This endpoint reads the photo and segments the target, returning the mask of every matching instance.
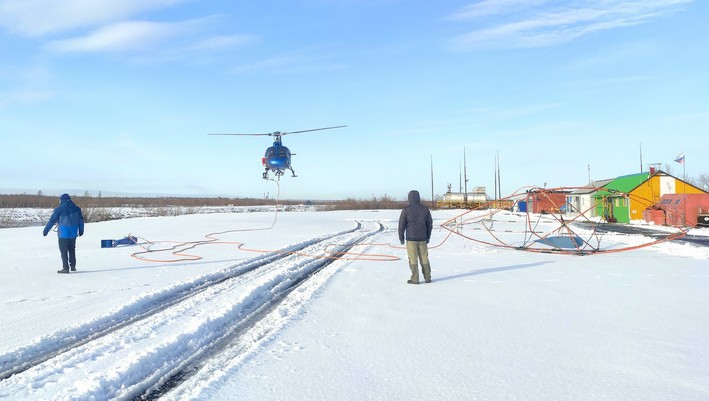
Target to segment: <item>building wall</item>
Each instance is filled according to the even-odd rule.
[[[667,194],[662,197],[658,205],[661,209],[651,211],[662,215],[663,219],[663,223],[658,223],[657,219],[653,220],[656,224],[665,224],[675,226],[683,226],[696,227],[699,214],[709,212],[709,194],[704,193],[702,194]],[[653,217],[651,216],[646,216],[647,212],[644,217]]]
[[[580,194],[572,195],[568,196],[567,201],[572,207],[572,209],[568,211],[571,214],[577,215],[583,213],[587,217],[593,217],[597,216],[597,207],[594,203],[594,199],[592,198],[592,194]]]
[[[605,193],[602,195],[595,196],[591,199],[595,202],[595,216],[600,216],[607,219],[614,218],[616,222],[624,223],[628,223],[630,219],[629,202],[627,197],[625,196],[614,194]]]
[[[609,183],[593,195],[593,199],[597,206],[596,207],[597,216],[612,216],[619,222],[627,223],[630,219],[629,199],[620,193],[627,193],[637,187],[649,178],[649,173],[645,172],[618,177]]]
[[[534,213],[559,213],[560,209],[566,204],[566,193],[542,192],[530,194],[527,199],[528,210]]]
[[[633,190],[630,194],[631,196],[630,202],[629,217],[630,220],[643,220],[643,211],[653,205],[659,202],[662,196],[668,194],[701,194],[705,192],[700,189],[668,175],[662,175],[658,174],[652,176]]]

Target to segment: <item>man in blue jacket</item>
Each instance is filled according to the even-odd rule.
[[[61,255],[63,268],[56,272],[65,274],[71,271],[76,271],[76,258],[75,249],[77,236],[82,236],[84,231],[84,221],[81,208],[75,205],[68,194],[63,194],[60,198],[60,205],[54,209],[52,216],[42,232],[45,237],[56,223],[57,226],[58,242]]]
[[[430,239],[432,231],[432,217],[428,208],[420,203],[420,195],[418,191],[413,190],[408,193],[409,205],[402,210],[399,221],[398,230],[399,238],[402,245],[406,242],[408,259],[412,275],[406,283],[413,284],[419,284],[419,276],[418,263],[420,261],[424,278],[426,283],[431,283],[431,269],[428,254],[428,249],[427,245]]]

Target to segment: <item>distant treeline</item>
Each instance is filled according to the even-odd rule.
[[[136,207],[145,208],[178,206],[182,207],[254,206],[274,204],[276,200],[270,199],[239,198],[207,197],[203,198],[199,197],[112,197],[83,195],[85,196],[72,195],[72,200],[82,208],[101,207]],[[39,194],[0,194],[0,208],[55,208],[59,202],[59,196],[50,196]],[[301,204],[303,201],[280,201],[279,204]]]
[[[250,206],[273,205],[276,201],[272,199],[209,197],[135,197],[93,196],[86,194],[82,196],[69,194],[77,205],[83,208],[114,208],[119,207],[152,208],[185,207],[189,208],[204,207],[235,206]],[[399,209],[404,207],[409,203],[405,201],[397,201],[385,195],[381,197],[373,197],[369,199],[360,199],[348,198],[344,200],[314,201],[292,200],[279,200],[278,203],[282,205],[298,205],[305,204],[322,206],[327,210],[393,209]],[[0,208],[55,208],[59,202],[58,196],[48,196],[41,193],[35,194],[0,194]]]
[[[408,201],[397,201],[385,195],[384,197],[373,197],[370,199],[360,199],[348,198],[344,200],[331,202],[329,204],[329,208],[336,210],[353,210],[386,209],[401,209],[408,205]]]

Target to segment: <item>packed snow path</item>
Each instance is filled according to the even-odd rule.
[[[278,329],[293,311],[298,310],[335,270],[322,268],[337,260],[327,255],[345,252],[355,244],[383,230],[382,224],[368,223],[367,229],[359,222],[354,229],[320,237],[237,264],[228,269],[146,296],[119,310],[89,323],[60,332],[21,349],[0,356],[0,398],[14,399],[91,399],[96,395],[108,395],[112,398],[128,399],[160,396],[177,399],[184,398],[186,393],[199,391],[194,385],[179,385],[186,380],[207,381],[218,377],[228,364],[233,364],[246,357],[269,333]],[[78,371],[91,372],[90,376],[76,376]]]

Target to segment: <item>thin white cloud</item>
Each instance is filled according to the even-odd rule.
[[[235,34],[231,35],[219,35],[207,38],[199,41],[190,48],[190,50],[203,51],[211,51],[218,50],[246,45],[256,41],[256,37],[252,35],[246,35]]]
[[[504,14],[508,14],[512,12],[517,12],[521,10],[532,8],[541,4],[548,3],[550,0],[484,0],[463,7],[451,15],[448,19],[457,20],[467,20],[481,17]]]
[[[0,110],[14,105],[42,103],[49,100],[55,96],[54,91],[50,89],[53,78],[52,74],[45,68],[41,66],[25,66],[16,71],[11,70],[7,72],[8,76],[3,78],[7,79],[8,83],[6,86],[0,79],[0,86],[11,87],[15,87],[0,93]]]
[[[3,109],[13,105],[22,104],[32,104],[44,102],[54,97],[54,93],[50,91],[37,89],[28,89],[24,90],[19,90],[10,92],[0,93],[0,109]]]
[[[0,26],[16,34],[33,37],[68,31],[79,28],[93,27],[108,23],[116,22],[146,12],[168,7],[186,0],[59,0],[0,0]]]
[[[510,17],[517,0],[488,0],[474,4],[477,8],[462,9],[453,16],[458,20],[474,20],[479,26],[481,17],[499,15],[494,24],[485,28],[475,30],[454,38],[454,47],[461,50],[480,48],[524,48],[552,46],[568,42],[590,33],[647,23],[657,18],[676,11],[694,0],[621,0],[617,1],[595,0],[585,0],[561,7],[535,7],[525,11],[522,15],[516,14]],[[547,4],[541,0],[538,4]]]
[[[599,93],[612,93],[622,89],[631,88],[644,83],[653,81],[656,77],[638,75],[636,76],[625,76],[571,81],[564,84],[568,89],[567,93],[569,97],[580,98],[588,97],[589,95]]]
[[[258,71],[269,70],[269,71],[282,69],[295,62],[293,57],[285,56],[278,56],[256,61],[234,67],[231,71],[234,73],[248,73]]]
[[[315,56],[292,54],[288,54],[265,59],[237,66],[231,69],[231,73],[240,74],[257,72],[274,73],[304,73],[330,71],[346,68],[343,64],[331,61],[328,56]]]
[[[49,50],[62,53],[81,52],[119,52],[138,51],[152,48],[171,38],[184,34],[186,26],[182,23],[165,23],[142,21],[128,21],[109,25],[96,30],[84,36],[69,39],[50,41],[47,46]]]
[[[256,36],[242,34],[214,34],[214,27],[219,25],[220,16],[216,15],[181,21],[158,21],[141,17],[153,11],[168,8],[191,0],[47,0],[0,0],[0,28],[21,36],[46,38],[45,49],[55,53],[106,53],[138,56],[137,61],[165,61],[185,58],[195,54],[216,53],[255,42]]]
[[[152,49],[148,52],[133,52],[139,57],[133,59],[133,61],[144,62],[170,62],[178,60],[185,60],[195,63],[209,63],[214,61],[214,58],[228,57],[235,50],[249,45],[258,41],[258,37],[254,35],[239,34],[219,35],[201,37],[202,34],[201,29],[197,28],[193,35],[181,34],[169,43],[166,43],[157,48]]]
[[[562,105],[559,103],[542,103],[540,104],[535,104],[523,106],[515,108],[500,109],[488,108],[481,108],[481,107],[470,109],[469,111],[476,114],[481,114],[492,118],[503,119],[514,118],[531,115],[534,115],[548,111],[559,109]]]

